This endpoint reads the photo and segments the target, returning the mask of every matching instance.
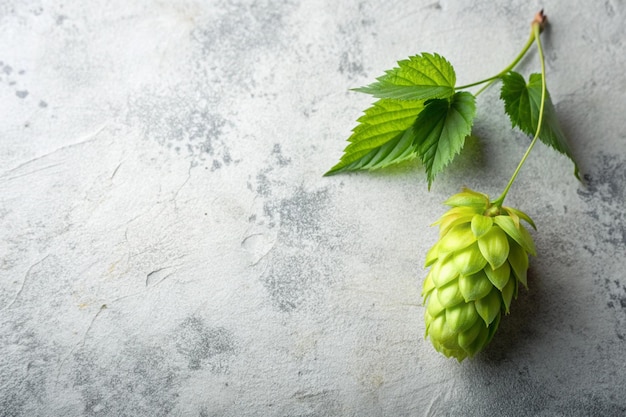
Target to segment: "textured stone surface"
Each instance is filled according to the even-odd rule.
[[[420,296],[423,257],[437,235],[429,226],[444,211],[439,202],[465,185],[493,195],[501,190],[529,140],[510,129],[495,88],[480,96],[475,132],[478,136],[428,193],[422,169],[415,164],[377,173],[321,177],[340,156],[351,128],[371,99],[347,90],[367,83],[399,59],[421,51],[438,51],[454,64],[461,84],[489,76],[507,64],[526,40],[529,20],[543,5],[538,2],[369,1],[246,1],[228,0],[161,2],[108,0],[80,2],[9,0],[0,3],[0,396],[0,416],[432,416],[457,415],[618,416],[626,414],[626,214],[626,137],[623,126],[626,99],[624,1],[555,1],[545,5],[552,24],[545,36],[551,95],[588,184],[574,180],[569,162],[541,145],[536,148],[511,192],[508,203],[528,212],[540,226],[535,236],[539,255],[531,261],[530,291],[522,291],[491,346],[472,361],[445,360],[425,341]],[[538,67],[534,52],[519,67],[525,75]]]

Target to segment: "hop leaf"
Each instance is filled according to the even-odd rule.
[[[528,267],[528,254],[534,254],[534,245],[528,232],[520,222],[520,218],[532,225],[532,220],[521,211],[505,207],[491,207],[488,196],[467,189],[445,201],[452,208],[445,213],[437,223],[440,227],[440,239],[427,254],[427,263],[431,268],[424,282],[422,294],[426,304],[425,318],[426,332],[436,350],[449,357],[454,357],[460,361],[481,351],[489,342],[497,330],[502,313],[508,313],[512,299],[516,296],[519,284],[526,286],[526,275]]]
[[[422,53],[398,62],[398,67],[388,71],[375,82],[365,87],[354,89],[356,91],[370,94],[378,98],[388,98],[404,100],[423,100],[437,98],[447,98],[453,96],[456,80],[456,76],[452,65],[444,58],[437,54]]]
[[[535,134],[538,123],[542,91],[542,77],[539,73],[530,74],[528,85],[519,73],[511,71],[502,78],[503,83],[500,96],[505,104],[505,111],[510,117],[513,127],[518,127],[525,133],[531,136]],[[539,139],[547,145],[570,158],[574,164],[576,177],[578,178],[578,167],[559,124],[549,93],[546,91],[543,116]]]
[[[426,169],[429,190],[436,175],[442,171],[463,148],[466,137],[470,134],[475,114],[475,96],[467,92],[455,92],[456,78],[453,67],[441,55],[424,53],[399,62],[398,67],[388,71],[373,84],[355,90],[381,98],[358,120],[360,124],[354,129],[339,163],[330,169],[325,175],[358,170],[373,170],[419,157]]]
[[[475,104],[475,96],[467,92],[458,92],[450,100],[444,99],[435,99],[427,102],[425,108],[419,115],[415,123],[415,133],[418,153],[426,169],[429,190],[437,173],[441,172],[446,165],[459,153],[463,146],[466,138],[471,132],[476,109]]]
[[[404,161],[414,159],[417,155],[414,143],[414,133],[412,127],[419,113],[424,109],[423,101],[401,101],[388,99],[378,101],[370,108],[366,110],[364,115],[357,120],[361,123],[353,129],[353,134],[348,138],[349,145],[345,148],[344,154],[339,162],[324,175],[331,175],[343,172],[368,169],[373,170]]]

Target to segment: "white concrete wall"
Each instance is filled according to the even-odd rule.
[[[0,417],[17,416],[615,416],[626,415],[626,224],[625,213],[626,147],[625,4],[623,0],[526,2],[394,1],[246,1],[228,0],[164,2],[105,0],[80,2],[5,0],[0,8]],[[438,234],[430,225],[444,210],[440,203],[465,185],[493,195],[500,192],[530,140],[510,127],[495,87],[479,96],[474,140],[428,193],[422,167],[413,163],[382,172],[321,177],[338,159],[356,119],[372,100],[347,89],[367,84],[400,59],[419,52],[438,52],[453,62],[460,85],[489,76],[506,66],[526,41],[532,16],[544,6],[551,25],[544,35],[550,91],[563,126],[586,179],[586,186],[575,181],[569,161],[539,144],[511,191],[508,203],[529,213],[539,226],[535,236],[539,257],[532,259],[528,291],[522,291],[488,350],[461,364],[438,355],[425,339],[420,295],[424,255]],[[518,68],[525,75],[539,70],[534,51]]]

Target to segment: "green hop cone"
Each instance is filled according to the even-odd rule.
[[[508,314],[511,302],[517,295],[519,283],[527,287],[528,254],[536,256],[534,244],[530,234],[519,220],[524,220],[534,228],[534,223],[528,215],[516,209],[491,205],[488,196],[465,188],[461,193],[452,196],[444,204],[452,207],[435,223],[440,229],[440,240],[430,249],[426,257],[425,267],[431,267],[424,281],[422,294],[426,305],[425,319],[426,333],[436,350],[448,357],[452,356],[461,361],[478,353],[490,342],[498,327],[503,312]]]

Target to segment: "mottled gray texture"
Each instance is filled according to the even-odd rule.
[[[625,2],[617,1],[499,2],[231,0],[161,2],[109,0],[78,2],[7,0],[0,5],[0,416],[132,417],[173,416],[626,416],[626,147]],[[463,186],[499,194],[530,139],[510,129],[495,87],[479,96],[474,135],[452,168],[440,175],[429,193],[420,164],[410,163],[381,172],[321,177],[338,159],[355,121],[371,100],[348,89],[369,83],[397,60],[419,52],[439,52],[454,63],[460,85],[489,76],[510,62],[526,39],[530,18],[543,6],[552,23],[544,35],[550,92],[583,174],[584,185],[575,180],[568,160],[539,144],[515,184],[507,202],[529,213],[539,226],[534,234],[539,255],[531,261],[528,291],[522,291],[491,345],[474,359],[461,363],[443,358],[425,341],[420,293],[423,257],[438,235],[429,225],[444,211],[440,203]],[[534,51],[519,66],[524,75],[539,68]]]

